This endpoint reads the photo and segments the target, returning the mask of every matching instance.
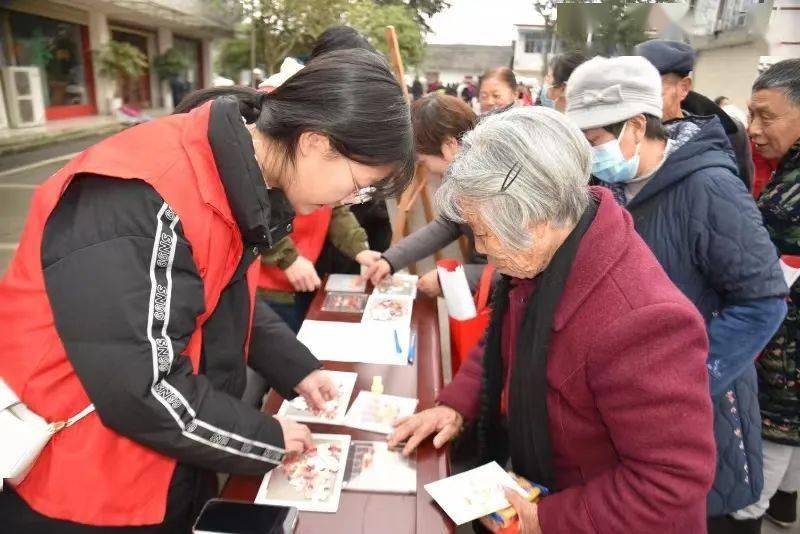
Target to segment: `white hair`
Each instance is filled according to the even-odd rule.
[[[464,202],[477,207],[477,214],[490,232],[503,242],[521,250],[532,244],[531,227],[545,222],[560,227],[577,223],[591,200],[588,185],[592,165],[591,148],[584,135],[559,112],[543,107],[520,107],[485,117],[463,138],[461,150],[449,167],[436,196],[437,205],[445,218],[464,223]]]

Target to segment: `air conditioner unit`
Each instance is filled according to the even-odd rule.
[[[2,68],[2,76],[5,88],[5,100],[7,105],[9,125],[14,128],[41,125],[45,123],[44,99],[42,90],[40,69],[36,67],[24,67],[11,66]]]
[[[3,87],[2,83],[0,83],[0,129],[8,128],[8,124],[5,106]]]

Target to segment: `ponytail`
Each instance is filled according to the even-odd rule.
[[[255,122],[259,117],[263,104],[263,99],[267,93],[245,86],[229,86],[227,87],[214,87],[195,91],[185,96],[175,108],[173,113],[178,114],[188,112],[197,107],[220,96],[234,96],[238,101],[241,114],[245,119],[248,124]]]

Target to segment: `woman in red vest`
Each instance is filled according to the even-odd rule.
[[[264,414],[240,401],[247,362],[286,398],[300,394],[317,406],[332,394],[332,384],[318,371],[320,364],[274,313],[254,299],[259,271],[258,256],[291,230],[292,209],[300,213],[374,194],[386,195],[405,188],[413,172],[414,150],[407,103],[385,60],[367,51],[347,49],[318,59],[269,95],[244,88],[212,89],[189,97],[196,108],[131,128],[107,139],[78,155],[37,190],[17,252],[0,286],[0,377],[31,410],[51,422],[66,420],[93,404],[93,412],[53,437],[24,478],[0,493],[0,531],[18,533],[106,532],[187,533],[200,505],[213,493],[214,472],[261,475],[280,464],[286,452],[303,450],[310,443],[307,427]]]

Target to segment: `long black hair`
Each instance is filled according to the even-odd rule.
[[[245,87],[226,87],[205,89],[188,94],[175,109],[176,113],[186,112],[218,96],[231,95],[237,98],[243,116],[248,123],[255,123],[256,128],[285,150],[288,162],[294,162],[298,142],[302,133],[312,131],[326,135],[337,152],[347,158],[369,166],[391,165],[394,170],[377,185],[380,196],[389,196],[404,190],[413,176],[415,157],[414,143],[408,104],[386,61],[378,54],[358,49],[332,51],[316,58],[270,94]]]
[[[377,53],[366,37],[353,28],[345,25],[339,25],[330,27],[323,31],[318,37],[316,41],[309,57],[309,62],[322,55],[335,50],[356,49],[362,49]]]

